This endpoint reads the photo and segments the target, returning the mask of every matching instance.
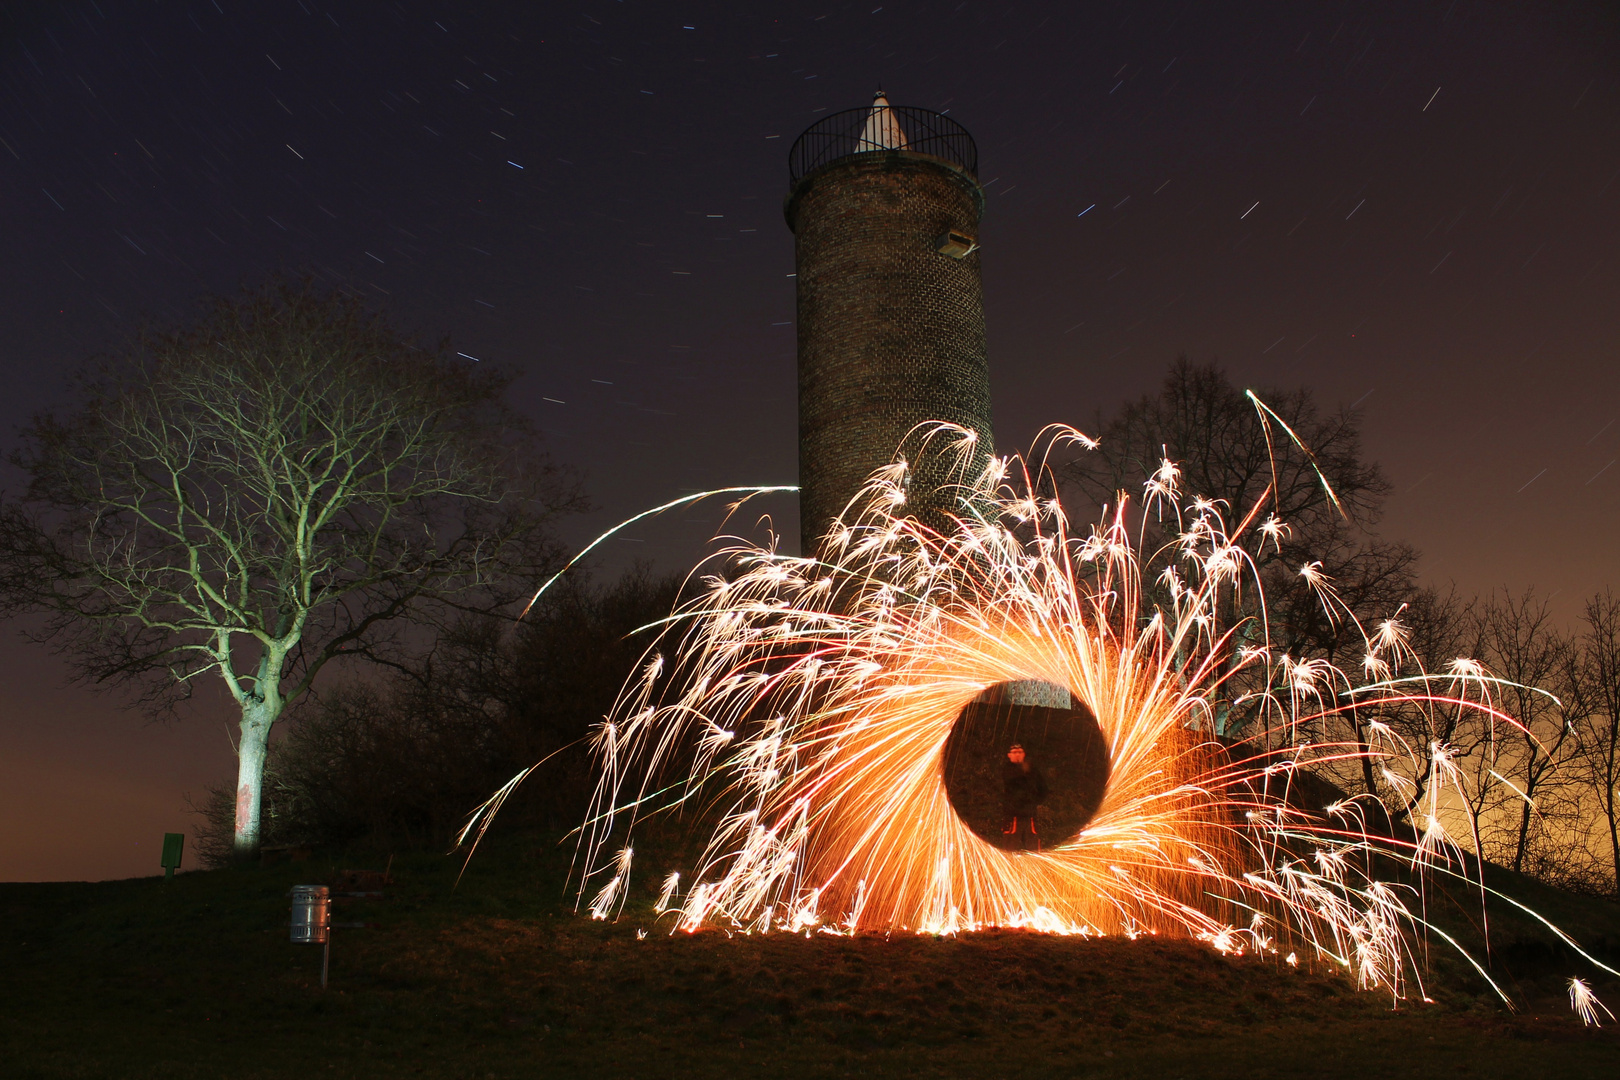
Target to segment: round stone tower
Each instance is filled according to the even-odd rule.
[[[955,510],[956,499],[936,492],[949,481],[954,455],[924,450],[913,430],[930,421],[948,421],[977,433],[978,441],[969,468],[976,474],[992,451],[991,411],[977,236],[985,198],[976,178],[977,150],[971,137],[955,120],[928,110],[890,105],[880,90],[872,106],[827,116],[801,135],[790,153],[791,187],[784,210],[796,242],[799,405],[799,457],[802,550],[809,555],[873,471],[903,456],[908,464],[909,513]]]

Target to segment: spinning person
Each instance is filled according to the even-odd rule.
[[[1040,850],[1036,819],[1038,806],[1045,800],[1047,792],[1045,783],[1038,769],[1032,768],[1021,744],[1014,743],[1009,747],[1002,771],[1004,795],[1003,804],[1007,822],[1002,833],[1016,838],[1020,850]]]

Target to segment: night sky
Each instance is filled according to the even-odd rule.
[[[1359,402],[1369,452],[1395,481],[1383,532],[1419,546],[1427,579],[1473,592],[1534,586],[1570,618],[1591,593],[1620,579],[1620,20],[1611,4],[938,3],[365,3],[97,2],[0,5],[0,427],[7,441],[32,412],[59,402],[68,373],[148,320],[188,319],[198,298],[288,271],[352,285],[431,340],[522,373],[515,392],[560,461],[578,470],[597,509],[567,526],[574,544],[641,508],[705,487],[796,479],[793,245],[782,218],[788,147],[819,116],[864,104],[880,85],[894,102],[946,111],[976,135],[989,207],[980,233],[998,447],[1016,450],[1052,420],[1090,427],[1098,413],[1155,387],[1177,355],[1221,362],[1242,385],[1312,385],[1326,404]],[[183,797],[234,775],[231,708],[202,705],[177,724],[155,725],[66,680],[66,667],[8,632],[0,644],[0,880],[156,873],[161,832],[192,830]],[[606,572],[643,556],[675,570],[713,529],[714,515],[696,512],[645,526],[608,553]],[[787,537],[799,529],[791,497],[770,505]]]

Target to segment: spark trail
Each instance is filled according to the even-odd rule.
[[[592,740],[602,773],[580,836],[582,906],[610,918],[628,895],[630,834],[649,815],[689,806],[710,834],[693,874],[665,879],[658,904],[684,930],[950,933],[995,925],[1074,934],[1187,934],[1228,953],[1307,954],[1347,969],[1361,987],[1422,996],[1422,955],[1433,937],[1451,941],[1423,918],[1425,881],[1468,877],[1472,845],[1451,832],[1467,782],[1440,739],[1419,747],[1388,715],[1430,717],[1472,709],[1506,728],[1517,723],[1493,705],[1494,680],[1473,661],[1423,672],[1398,615],[1364,628],[1313,563],[1298,570],[1327,615],[1359,631],[1364,681],[1320,659],[1274,649],[1255,554],[1288,528],[1259,506],[1230,508],[1181,492],[1178,466],[1165,460],[1135,501],[1124,494],[1089,528],[1074,530],[1056,491],[1050,456],[1096,444],[1071,428],[1049,428],[1031,457],[998,459],[970,477],[971,434],[940,424],[928,436],[962,463],[944,501],[955,511],[910,513],[905,462],[880,470],[834,525],[818,558],[786,556],[768,542],[727,541],[694,574],[697,594],[675,612]],[[1091,709],[1106,739],[1111,767],[1101,806],[1075,838],[1040,852],[1006,852],[979,839],[955,814],[944,788],[942,750],[962,710],[989,687],[1011,682],[1054,684]],[[1434,778],[1380,829],[1368,795],[1313,806],[1298,793],[1305,777],[1369,758],[1394,787],[1427,754]],[[1220,702],[1241,704],[1250,720],[1243,742],[1215,738]],[[1170,541],[1148,550],[1149,518],[1173,521]],[[1241,619],[1229,615],[1242,595],[1261,597]]]

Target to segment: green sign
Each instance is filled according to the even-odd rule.
[[[174,872],[181,864],[185,835],[178,833],[165,833],[163,843],[161,861],[161,865],[165,870],[165,878],[172,878]]]

